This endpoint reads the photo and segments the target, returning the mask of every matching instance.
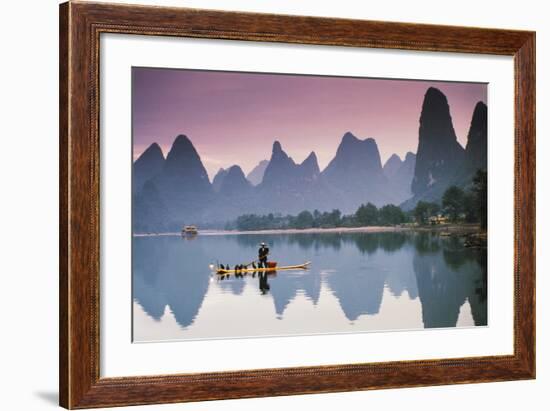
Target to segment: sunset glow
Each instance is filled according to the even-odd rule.
[[[211,179],[220,167],[225,168],[235,164],[235,158],[246,174],[262,159],[269,159],[273,140],[280,141],[284,150],[297,162],[301,162],[312,150],[316,153],[322,170],[331,160],[344,133],[350,131],[360,138],[373,137],[377,142],[383,163],[394,153],[402,157],[409,151],[416,152],[418,141],[418,123],[425,91],[431,86],[437,87],[447,96],[458,140],[464,147],[475,104],[479,101],[487,102],[487,84],[313,76],[144,68],[133,68],[133,118],[134,158],[138,157],[151,143],[156,142],[161,146],[165,156],[177,134],[185,134],[190,138],[199,153]]]

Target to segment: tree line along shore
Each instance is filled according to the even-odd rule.
[[[395,204],[388,204],[379,208],[370,202],[362,205],[352,214],[344,214],[338,209],[322,212],[305,210],[296,215],[283,215],[271,213],[265,215],[245,214],[226,224],[225,229],[243,231],[309,229],[350,228],[376,226],[417,226],[421,227],[443,225],[477,224],[483,232],[487,227],[487,175],[486,171],[478,170],[467,190],[454,185],[449,187],[444,193],[440,202],[419,201],[411,211],[405,211]]]

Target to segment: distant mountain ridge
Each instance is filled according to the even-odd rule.
[[[214,177],[212,181],[212,187],[215,192],[219,192],[222,185],[223,181],[226,176],[228,172],[229,171],[223,168],[220,168]]]
[[[157,143],[153,143],[147,148],[133,164],[133,186],[139,190],[143,187],[144,183],[160,173],[164,165],[165,159],[161,149]]]
[[[392,178],[397,172],[400,168],[402,166],[403,162],[400,157],[396,154],[394,152],[385,163],[383,166],[383,171],[384,173],[388,179]]]
[[[221,185],[219,192],[223,195],[228,196],[234,195],[241,196],[248,193],[248,191],[252,189],[252,185],[246,178],[241,168],[237,165],[233,165],[228,169],[226,174],[223,179]]]
[[[395,154],[392,155],[384,165],[383,170],[388,182],[391,191],[393,195],[393,204],[399,204],[412,197],[411,185],[414,177],[416,161],[416,155],[408,151],[403,161]]]
[[[280,143],[276,140],[273,144],[271,157],[267,166],[261,183],[256,188],[257,195],[256,212],[295,213],[311,207],[317,201],[313,198],[316,194],[315,189],[320,172],[316,155],[313,151],[302,163],[297,164],[283,149]]]
[[[487,170],[487,106],[482,102],[477,103],[472,116],[466,149],[459,144],[455,133],[446,96],[438,89],[430,87],[425,95],[420,119],[419,138],[413,182],[411,186],[413,197],[403,202],[401,206],[404,210],[412,209],[419,200],[439,202],[446,189],[452,185],[467,187],[478,169]]]
[[[466,168],[474,171],[480,168],[486,168],[487,164],[487,145],[488,121],[487,106],[482,102],[478,102],[474,110],[468,135],[468,140],[465,151]]]
[[[211,183],[199,154],[188,137],[182,134],[177,136],[165,159],[159,145],[154,143],[135,161],[133,167],[134,229],[138,232],[163,229],[178,230],[183,224],[213,225],[219,227],[243,214],[296,214],[304,210],[330,211],[337,208],[344,214],[354,213],[360,205],[370,202],[380,207],[386,204],[400,205],[405,209],[413,208],[418,200],[438,201],[450,184],[467,185],[477,169],[487,167],[487,106],[481,102],[476,105],[468,135],[468,143],[465,149],[458,143],[446,97],[440,90],[432,87],[426,91],[419,121],[419,137],[417,154],[409,152],[402,161],[395,153],[382,165],[378,145],[373,138],[360,139],[349,131],[344,134],[333,158],[324,170],[320,169],[315,152],[311,152],[303,162],[297,163],[285,152],[280,142],[274,140],[270,160],[262,160],[246,177],[239,165],[219,169]]]
[[[458,167],[463,163],[465,149],[458,143],[453,124],[446,96],[438,88],[430,87],[425,95],[420,118],[419,135],[419,141],[415,169],[415,174],[412,185],[412,194],[419,195],[435,186],[445,184],[456,172]]]
[[[270,161],[266,160],[262,160],[253,168],[247,176],[247,178],[253,186],[259,185],[262,182],[265,171]]]
[[[134,226],[143,229],[149,228],[153,229],[158,226],[171,227],[177,222],[183,221],[183,216],[192,220],[204,218],[204,205],[212,201],[214,192],[206,171],[198,153],[187,136],[182,134],[177,136],[172,145],[160,170],[152,177],[144,183],[143,188],[135,187],[133,191],[134,204],[133,208],[134,216],[144,215],[153,217],[141,219],[133,218]],[[158,224],[160,219],[163,224]],[[140,157],[134,165],[142,158]]]
[[[383,178],[382,166],[379,151],[376,142],[373,138],[368,138],[362,141],[350,132],[346,132],[343,137],[334,158],[323,172],[325,178],[337,180],[353,176],[364,176],[371,173],[374,178]],[[346,176],[342,175],[346,172]]]
[[[392,196],[389,190],[387,179],[383,172],[379,150],[376,141],[372,138],[360,139],[350,132],[346,132],[342,138],[334,158],[321,173],[321,179],[327,189],[329,196],[326,200],[331,208],[337,208],[346,213],[354,211],[359,204],[370,202],[380,206],[391,201]]]

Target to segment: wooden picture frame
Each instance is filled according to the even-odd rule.
[[[192,9],[70,2],[60,5],[60,347],[60,405],[69,409],[315,393],[528,379],[535,378],[535,32],[413,24],[198,10]],[[445,52],[475,53],[513,56],[515,76],[515,126],[514,355],[325,366],[117,378],[100,378],[99,277],[100,228],[99,143],[99,53],[101,33],[123,33],[127,34],[277,42]]]

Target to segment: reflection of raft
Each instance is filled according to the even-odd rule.
[[[232,274],[236,273],[255,272],[270,272],[286,270],[296,270],[307,269],[311,262],[306,262],[306,263],[298,265],[287,266],[283,266],[277,267],[278,266],[263,268],[251,268],[239,270],[230,270],[220,269],[216,270],[216,274]]]

